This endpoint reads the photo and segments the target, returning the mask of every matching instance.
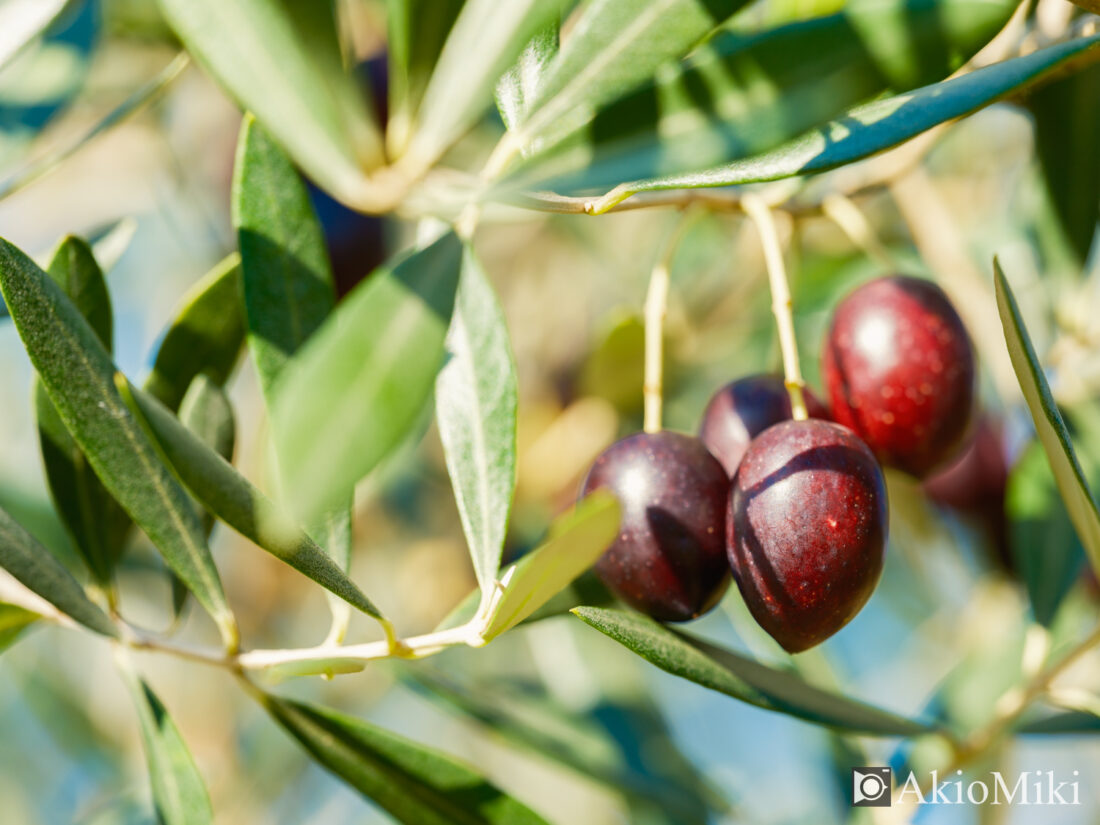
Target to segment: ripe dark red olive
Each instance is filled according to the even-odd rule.
[[[902,275],[878,279],[857,288],[838,305],[823,349],[823,374],[834,420],[850,428],[864,440],[881,461],[922,479],[952,459],[966,442],[975,406],[975,361],[972,346],[961,319],[941,289],[928,281]]]
[[[721,465],[695,437],[666,431],[655,433],[638,433],[615,443],[596,459],[583,485],[584,496],[598,488],[607,488],[617,496],[623,509],[619,535],[594,567],[601,580],[628,605],[660,621],[684,621],[697,617],[716,605],[729,584],[729,569],[725,549],[725,527],[729,481]]]
[[[872,593],[881,575],[888,528],[887,496],[881,470],[867,446],[848,429],[831,422],[813,420],[780,422],[752,441],[732,482],[727,538],[733,576],[754,619],[786,650],[793,653],[812,648],[837,632],[859,612]]]
[[[730,476],[734,474],[751,440],[770,426],[791,418],[790,397],[782,378],[776,375],[760,374],[741,378],[722,387],[712,397],[704,413],[700,428],[700,438],[709,451],[720,461]],[[808,390],[803,391],[809,416],[813,418],[829,419],[828,409]]]

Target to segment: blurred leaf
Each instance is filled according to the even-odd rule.
[[[288,364],[273,392],[272,421],[286,500],[292,502],[300,519],[307,524],[349,499],[356,483],[368,473],[408,434],[428,400],[443,357],[445,335],[450,322],[461,268],[462,248],[456,236],[450,232],[431,245],[384,265],[353,291]]]
[[[128,665],[120,665],[124,681],[130,689],[137,713],[144,746],[158,820],[165,825],[201,825],[213,822],[213,812],[205,783],[183,738],[163,705],[146,683],[137,676]]]
[[[52,604],[69,617],[102,635],[117,637],[118,631],[107,615],[88,599],[80,585],[50,553],[5,511],[0,508],[0,565],[25,586]]]
[[[236,626],[199,523],[187,496],[159,459],[154,448],[126,408],[114,384],[115,366],[95,333],[58,286],[28,258],[8,242],[0,240],[0,289],[32,362],[56,409],[106,488],[149,537],[168,563],[215,619],[227,644],[236,645]]]
[[[257,545],[363,611],[375,617],[381,615],[368,599],[329,556],[300,528],[221,456],[180,423],[170,411],[150,396],[129,385],[119,375],[119,387],[133,412],[147,429],[183,483],[208,510]]]
[[[380,135],[370,111],[366,91],[346,68],[337,30],[334,0],[159,0],[166,18],[188,49],[247,110],[252,111],[303,170],[321,186],[342,201],[354,204],[363,200],[369,184],[367,172],[383,163]]]
[[[492,103],[494,89],[498,80],[517,59],[530,39],[557,18],[571,0],[511,0],[503,5],[496,0],[467,0],[447,38],[426,88],[408,154],[412,168],[427,168],[456,140],[464,134]]]
[[[554,24],[536,34],[529,42],[520,55],[517,61],[498,81],[495,91],[497,106],[506,127],[510,130],[518,128],[528,105],[537,93],[552,59],[557,52],[559,45],[558,25]]]
[[[606,699],[590,711],[563,708],[535,688],[526,690],[506,689],[501,683],[465,685],[439,672],[419,667],[406,670],[406,679],[446,707],[475,720],[513,745],[560,764],[586,778],[603,784],[623,795],[633,810],[662,811],[661,821],[683,825],[708,823],[707,809],[726,807],[714,791],[698,776],[669,775],[672,765],[663,763],[652,773],[643,767],[659,750],[676,749],[661,727],[660,719],[640,709]],[[618,723],[637,715],[644,724],[645,753],[632,752],[599,720],[611,716]],[[690,764],[677,752],[683,765]]]
[[[386,7],[390,120],[387,126],[387,144],[393,156],[398,156],[404,151],[414,127],[415,115],[447,37],[466,0],[387,0]]]
[[[1042,445],[1034,443],[1022,453],[1009,476],[1005,500],[1006,512],[1011,521],[1011,549],[1016,568],[1026,587],[1036,620],[1045,626],[1050,626],[1062,601],[1079,576],[1085,554],[1058,491],[1058,487]]]
[[[109,582],[124,545],[130,522],[124,511],[105,489],[59,416],[42,384],[36,380],[34,394],[40,446],[47,483],[56,509],[78,552],[97,582],[104,584]],[[113,321],[111,303],[104,277],[89,246],[82,240],[69,236],[60,245],[50,263],[48,273],[67,295],[89,324],[107,351],[111,351]]]
[[[892,736],[913,736],[936,731],[932,726],[812,686],[792,672],[775,669],[748,658],[674,631],[642,615],[623,611],[581,607],[572,611],[585,622],[665,671],[758,707],[783,713],[820,725],[867,735]]]
[[[448,357],[436,380],[436,416],[447,465],[478,583],[484,593],[492,590],[500,562],[516,478],[516,441],[517,379],[506,321],[492,286],[470,247],[466,247],[452,321],[446,340]]]
[[[571,116],[556,116],[540,128],[527,159],[511,173],[515,181],[530,187],[568,191],[610,186],[635,178],[693,172],[768,151],[886,90],[902,91],[943,79],[988,42],[1012,15],[1017,0],[867,0],[851,3],[840,13],[747,36],[726,31],[706,43],[685,63],[664,64],[653,79],[600,107],[581,107]],[[718,169],[700,175],[718,175]]]
[[[302,744],[317,762],[341,778],[400,822],[410,825],[544,825],[543,819],[451,757],[354,718],[333,711],[260,694],[258,698],[276,721]]]
[[[547,70],[527,108],[528,115],[521,124],[519,142],[523,145],[536,144],[550,133],[567,134],[592,117],[598,106],[621,96],[652,77],[662,64],[682,58],[717,26],[747,4],[747,0],[591,0],[572,23],[570,36]]]
[[[1056,406],[1010,287],[998,261],[994,259],[996,298],[1009,354],[1038,435],[1054,475],[1058,488],[1071,520],[1091,563],[1093,572],[1100,574],[1100,516],[1060,412]]]
[[[1094,734],[1100,730],[1100,717],[1094,714],[1082,711],[1069,711],[1042,716],[1027,718],[1013,729],[1018,734]]]
[[[1100,119],[1100,66],[1094,66],[1045,86],[1031,95],[1026,103],[1035,120],[1035,148],[1051,200],[1071,248],[1082,266],[1087,260],[1100,216]]]
[[[238,359],[244,338],[244,320],[239,292],[240,258],[235,252],[222,260],[185,295],[158,349],[152,371],[145,384],[145,389],[173,411],[177,409],[195,378],[201,373],[220,386],[227,381]]]
[[[597,491],[584,499],[573,509],[555,520],[545,541],[537,548],[519,560],[504,577],[504,586],[495,610],[482,636],[485,641],[489,641],[517,625],[558,594],[593,564],[614,540],[620,524],[621,510],[618,500],[609,493]]]
[[[68,5],[68,0],[6,0],[0,7],[0,69],[6,65],[30,43],[40,36]]]
[[[234,174],[233,211],[240,244],[243,291],[249,343],[265,398],[270,405],[272,387],[289,359],[324,321],[335,305],[333,279],[322,231],[304,184],[290,160],[252,117],[246,117],[241,131]]]
[[[624,415],[637,414],[643,407],[643,395],[640,390],[644,377],[644,322],[639,315],[631,313],[615,318],[590,350],[581,370],[579,378],[579,391],[585,395],[594,395],[605,399],[611,403]],[[663,379],[666,386],[671,385],[666,364]],[[665,361],[671,360],[670,353],[665,352]]]
[[[905,141],[939,124],[969,114],[1010,94],[1020,92],[1055,72],[1100,58],[1100,36],[1072,40],[907,93],[862,105],[776,149],[698,173],[669,176],[623,184],[592,203],[592,211],[598,215],[638,192],[672,189],[710,187],[767,181],[824,171],[862,159]]]
[[[204,374],[199,374],[194,380],[181,402],[178,415],[179,421],[203,443],[228,462],[232,463],[236,434],[235,420],[231,404],[223,388]]]
[[[24,630],[40,618],[38,614],[10,604],[0,603],[0,653],[8,648],[17,640]]]

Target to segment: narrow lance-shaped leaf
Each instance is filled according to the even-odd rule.
[[[301,521],[308,524],[349,499],[356,483],[408,435],[430,396],[434,380],[442,362],[444,340],[453,309],[461,265],[462,247],[456,236],[450,232],[427,247],[380,268],[346,298],[326,322],[291,360],[275,388],[271,414],[285,497],[292,502]]]
[[[165,825],[202,825],[213,822],[213,812],[205,783],[183,738],[164,706],[146,683],[124,662],[119,664],[121,673],[130,691],[138,717],[158,820]]]
[[[582,8],[565,46],[555,57],[528,108],[530,115],[521,127],[521,142],[536,141],[544,130],[551,129],[563,133],[571,130],[591,116],[597,106],[620,96],[652,77],[662,63],[681,59],[710,32],[746,4],[746,0],[594,0]]]
[[[17,606],[5,603],[0,603],[0,653],[9,648],[22,635],[23,631],[35,623],[40,617],[35,613]]]
[[[446,754],[418,744],[360,720],[329,710],[259,694],[258,698],[274,719],[297,740],[317,762],[349,784],[400,822],[410,825],[545,825],[544,820],[519,802],[503,793],[472,770]]]
[[[238,360],[244,340],[244,317],[240,297],[240,257],[235,252],[221,261],[186,294],[158,348],[152,371],[145,384],[145,389],[174,411],[197,376],[203,374],[219,386],[227,382]]]
[[[505,5],[495,0],[467,0],[446,41],[425,92],[408,152],[412,168],[427,168],[482,115],[492,102],[494,89],[499,78],[511,66],[534,35],[554,21],[568,4],[568,0],[510,0]]]
[[[862,105],[776,149],[698,173],[672,175],[622,184],[590,205],[592,214],[603,213],[632,195],[640,192],[673,189],[714,187],[774,180],[824,171],[862,159],[899,144],[939,124],[968,115],[1012,93],[1022,91],[1052,74],[1074,65],[1100,59],[1100,35],[1069,41],[907,93]]]
[[[515,564],[505,576],[505,586],[481,637],[487,642],[517,625],[566,587],[597,560],[614,539],[620,524],[621,510],[618,500],[607,491],[597,491],[588,496],[571,511],[557,519],[551,527],[547,540]]]
[[[495,93],[498,110],[507,129],[514,130],[519,127],[530,103],[537,94],[559,45],[558,25],[554,24],[535,35],[526,46],[513,66],[497,82]]]
[[[860,734],[888,736],[912,736],[936,731],[932,726],[811,686],[793,673],[772,668],[748,658],[678,633],[642,615],[616,610],[582,607],[572,611],[583,621],[665,671],[758,707],[781,712],[813,723]]]
[[[106,614],[90,601],[78,583],[53,555],[7,513],[0,508],[0,565],[25,586],[52,604],[69,617],[98,633],[117,638],[118,631]]]
[[[67,0],[9,0],[0,6],[0,68],[7,64],[28,45],[41,35],[67,6]]]
[[[34,395],[40,445],[46,478],[56,509],[77,550],[95,579],[103,585],[108,582],[126,539],[129,523],[127,515],[105,489],[59,416],[42,384],[36,381]],[[48,272],[86,319],[109,353],[111,349],[113,323],[111,304],[105,280],[89,246],[80,239],[69,237],[63,241],[52,258]]]
[[[123,402],[114,383],[115,368],[110,357],[86,321],[56,284],[16,247],[0,239],[0,288],[26,349],[56,409],[106,488],[149,538],[216,621],[227,645],[237,646],[237,628],[196,515],[187,496],[157,456],[156,451]]]
[[[572,116],[552,119],[527,146],[528,160],[511,173],[535,186],[560,190],[601,188],[627,179],[696,171],[772,149],[888,89],[898,92],[943,79],[985,44],[1005,24],[1017,4],[1012,0],[861,0],[828,17],[790,24],[748,36],[724,31],[706,43],[687,61],[663,66],[655,78],[599,108],[578,109]],[[911,49],[924,57],[916,62],[897,58],[898,54]],[[868,46],[877,39],[899,46],[894,50]]]
[[[471,248],[465,248],[463,266],[452,323],[447,338],[448,358],[436,381],[436,417],[455,496],[479,585],[484,593],[494,586],[510,512],[516,472],[516,432],[517,382],[507,327],[494,291]]]
[[[369,110],[366,91],[346,68],[336,27],[336,12],[333,0],[234,0],[159,0],[165,16],[185,45],[247,110],[254,112],[306,173],[337,198],[354,205],[374,198],[367,172],[383,163],[380,134]]]
[[[387,126],[387,147],[393,156],[401,156],[414,129],[414,118],[434,67],[448,35],[466,0],[387,0],[386,7],[389,95],[389,122]]]
[[[262,548],[366,613],[378,618],[379,612],[330,557],[300,528],[221,456],[180,423],[172,413],[150,396],[131,386],[119,374],[118,384],[127,403],[154,440],[183,483],[206,509]]]
[[[1075,452],[1062,416],[1056,405],[1007,280],[998,261],[994,260],[996,298],[1009,354],[1039,438],[1051,467],[1063,501],[1095,573],[1100,574],[1100,515]]]

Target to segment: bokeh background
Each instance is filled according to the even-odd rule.
[[[556,823],[848,822],[848,765],[933,761],[942,754],[908,754],[893,741],[842,739],[801,722],[750,707],[661,673],[569,616],[521,628],[482,650],[453,650],[419,665],[373,665],[359,675],[288,682],[279,690],[328,703],[478,764],[493,781]],[[740,214],[654,208],[594,218],[517,213],[479,228],[475,245],[501,295],[513,338],[521,386],[519,483],[507,553],[514,558],[537,543],[551,517],[570,503],[593,456],[641,423],[642,307],[649,271],[679,220],[691,222],[673,262],[667,337],[666,426],[691,432],[710,394],[726,380],[780,367],[760,246],[751,225]],[[67,232],[95,238],[114,298],[117,361],[132,380],[143,380],[174,308],[192,283],[236,245],[229,217],[229,187],[240,114],[201,70],[190,65],[157,98],[39,179],[8,192],[22,170],[73,142],[169,64],[179,50],[149,1],[141,0],[75,1],[43,40],[0,74],[0,234],[42,260]],[[1081,263],[1056,216],[1035,150],[1033,122],[1025,107],[1001,104],[937,134],[887,183],[855,196],[876,240],[860,245],[813,207],[783,218],[804,373],[816,387],[819,346],[832,305],[854,284],[898,268],[936,278],[961,307],[982,357],[984,407],[1004,424],[1004,454],[1011,462],[1035,448],[1005,354],[990,283],[993,253],[1005,263],[1058,399],[1076,421],[1085,465],[1100,468],[1095,402],[1100,374],[1100,261]],[[847,629],[798,661],[805,678],[904,713],[936,713],[967,724],[979,723],[1018,676],[1029,611],[1026,595],[999,557],[1007,540],[1031,552],[1081,552],[1055,499],[998,533],[987,524],[936,508],[915,483],[891,477],[892,531],[885,576],[870,604]],[[103,825],[154,821],[137,727],[105,642],[45,627],[33,631],[0,658],[0,823]],[[389,821],[355,793],[314,765],[220,671],[148,653],[139,661],[187,739],[210,789],[219,822],[235,825]],[[406,635],[430,630],[475,586],[436,434],[427,417],[414,439],[361,487],[356,504],[354,577]],[[324,638],[329,614],[320,592],[221,526],[212,541],[249,647],[312,645]],[[31,369],[10,321],[0,322],[0,502],[64,559],[73,557],[44,486],[30,401]],[[920,822],[1087,823],[1100,818],[1100,738],[1084,735],[1021,738],[994,753],[985,769],[1080,771],[1080,808],[925,809]],[[356,216],[315,193],[344,290],[414,235],[411,223]],[[137,622],[164,628],[171,592],[156,556],[140,535],[128,549],[122,606]],[[246,359],[230,386],[238,421],[237,465],[255,481],[265,479],[265,430],[255,377]],[[751,621],[735,590],[692,630],[773,663],[790,661]],[[1078,638],[1098,620],[1097,587],[1075,579],[1051,630],[1055,641]],[[344,12],[357,55],[367,62],[384,48],[382,3],[347,0]],[[741,15],[743,26],[830,11],[836,2],[765,2]],[[530,750],[539,735],[555,743],[575,769]],[[205,616],[190,615],[184,635],[199,641],[214,638]],[[1080,663],[1075,678],[1097,684],[1100,657]],[[618,788],[583,767],[608,765]],[[372,624],[353,624],[354,639],[374,638]],[[1031,460],[1029,473],[1042,482],[1043,462]],[[501,127],[483,124],[486,147]]]

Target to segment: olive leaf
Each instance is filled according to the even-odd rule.
[[[0,68],[6,65],[46,30],[68,5],[68,0],[10,0],[0,7]]]
[[[0,239],[0,289],[29,357],[60,417],[104,485],[160,551],[166,561],[216,621],[227,645],[237,646],[237,628],[199,522],[187,495],[159,459],[157,452],[123,402],[114,383],[115,368],[111,358],[88,323],[59,287],[16,247]]]
[[[0,654],[17,641],[24,631],[40,618],[38,614],[12,604],[0,603]]]

